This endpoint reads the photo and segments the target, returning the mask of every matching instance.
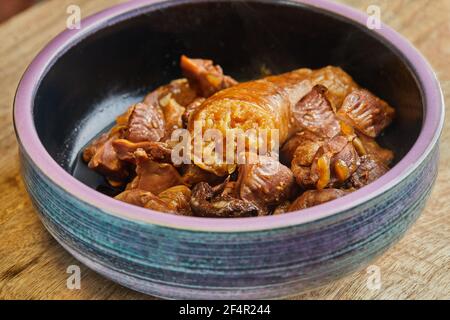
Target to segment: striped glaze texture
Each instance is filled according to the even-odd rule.
[[[386,250],[402,236],[422,211],[437,174],[438,150],[436,146],[426,160],[408,177],[383,194],[347,211],[314,222],[278,229],[249,232],[203,232],[182,230],[126,220],[109,214],[69,195],[52,183],[39,171],[25,152],[21,151],[21,162],[26,186],[46,228],[64,247],[83,263],[107,277],[130,288],[152,295],[168,298],[185,299],[191,298],[218,299],[235,298],[244,299],[284,297],[319,286],[358,269]]]

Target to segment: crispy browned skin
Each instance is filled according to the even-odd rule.
[[[252,164],[246,163],[238,166],[239,174],[237,182],[237,191],[239,198],[250,202],[256,205],[259,209],[259,215],[265,215],[269,214],[269,206],[275,206],[288,199],[292,193],[295,184],[294,177],[291,170],[287,167],[283,165],[275,159],[265,156],[259,156],[256,163]]]
[[[292,203],[287,211],[294,211],[304,209],[321,204],[336,199],[345,195],[349,192],[339,189],[325,189],[321,190],[310,190],[305,192]]]

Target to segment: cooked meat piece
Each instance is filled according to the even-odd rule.
[[[115,199],[131,204],[161,212],[185,215],[191,215],[191,211],[189,203],[191,192],[186,186],[175,186],[164,191],[157,196],[148,191],[138,189],[126,190],[115,197]]]
[[[295,159],[295,163],[302,166],[309,166],[313,163],[314,158],[318,151],[324,143],[323,141],[317,140],[313,140],[305,139],[296,149],[293,155],[291,162]]]
[[[377,143],[375,139],[368,137],[363,134],[358,134],[358,138],[359,138],[362,145],[363,150],[363,154],[371,155],[375,157],[383,163],[384,165],[388,166],[392,161],[394,159],[394,155],[393,151],[389,150],[390,149],[383,148]]]
[[[126,166],[119,158],[112,144],[120,136],[120,132],[115,132],[114,134],[106,133],[102,135],[83,151],[83,159],[88,162],[88,167],[100,173],[113,181],[120,181],[127,178],[129,174]]]
[[[359,87],[353,80],[351,76],[341,69],[342,68],[331,66],[327,66],[327,67],[313,71],[309,77],[312,83],[315,85],[319,84],[327,88],[328,90],[325,94],[329,101],[330,101],[334,111],[338,110],[341,106],[346,96],[351,92]]]
[[[389,169],[385,164],[376,157],[372,155],[366,155],[361,158],[361,163],[356,171],[352,175],[349,182],[351,186],[358,189],[363,187],[374,181],[386,173]]]
[[[105,134],[101,134],[99,138],[93,140],[88,147],[85,148],[82,155],[84,161],[88,163],[97,152],[110,138],[110,134],[108,133],[103,133]]]
[[[308,144],[299,147],[294,155],[294,159],[292,160],[291,169],[299,185],[306,189],[315,188],[323,189],[329,184],[334,182],[331,175],[331,159],[337,154],[343,150],[348,143],[347,139],[344,136],[340,135],[328,141],[318,148],[311,161],[311,156],[314,152],[316,146],[308,148]]]
[[[248,163],[239,165],[238,169],[239,173],[237,183],[239,198],[255,204],[259,209],[259,215],[265,215],[269,214],[269,206],[275,206],[288,199],[292,193],[295,182],[294,177],[290,169],[283,165],[275,159],[267,156],[259,156],[254,164]]]
[[[394,117],[395,113],[394,109],[391,107],[384,101],[376,97],[367,90],[353,90],[345,99],[342,106],[337,113],[341,118],[347,121],[361,132],[366,135],[373,138],[377,137],[381,131],[391,123]]]
[[[128,107],[126,111],[117,117],[116,118],[116,124],[114,128],[119,127],[125,129],[127,128],[129,121],[130,117],[132,114],[134,110],[134,105],[133,105],[129,107]]]
[[[357,168],[359,164],[359,158],[356,151],[351,143],[343,136],[337,136],[323,145],[316,155],[316,158],[311,167],[311,175],[313,180],[316,181],[316,187],[318,190],[333,186],[338,186],[345,182]]]
[[[218,188],[213,188],[208,184],[204,182],[199,182],[193,189],[190,204],[194,215],[204,217],[215,217],[219,218],[234,217],[245,217],[256,216],[258,213],[258,208],[250,202],[232,197],[228,195],[221,195],[225,188],[225,184],[223,184]]]
[[[147,154],[148,158],[155,161],[169,163],[171,162],[171,155],[172,149],[167,143],[161,142],[148,141],[140,142],[135,143],[125,139],[120,139],[113,141],[112,145],[117,153],[118,159],[125,161],[136,164],[135,153],[138,149],[144,150]]]
[[[188,105],[194,101],[197,97],[195,90],[191,88],[187,79],[178,79],[172,81],[168,84],[162,86],[151,92],[145,97],[143,102],[148,105],[160,105],[158,106],[163,107],[168,103],[170,99],[174,99],[178,104],[184,107]]]
[[[170,188],[160,193],[158,196],[162,201],[166,203],[168,209],[175,213],[187,216],[191,216],[192,214],[191,208],[190,206],[191,190],[187,187],[183,185],[179,185]],[[145,206],[148,207],[148,204]]]
[[[176,129],[184,127],[182,117],[185,112],[187,106],[194,102],[198,98],[195,90],[191,88],[187,80],[188,79],[179,79],[173,81],[167,85],[161,87],[147,95],[143,102],[147,104],[159,105],[164,115],[166,131],[163,141],[170,139],[172,132]]]
[[[164,141],[171,138],[172,132],[178,129],[183,128],[183,122],[182,117],[185,112],[186,108],[176,102],[176,100],[172,98],[169,98],[168,102],[164,101],[165,105],[162,105],[162,109],[164,114],[166,125],[166,131],[163,140]]]
[[[173,165],[166,163],[159,163],[149,159],[146,152],[142,149],[138,149],[134,155],[136,159],[136,176],[127,189],[139,189],[152,192],[153,194],[157,194],[171,187],[183,184],[181,177]]]
[[[319,148],[328,140],[326,137],[320,136],[308,130],[303,129],[299,131],[284,144],[281,150],[281,158],[283,163],[291,164],[295,156],[297,158],[296,163],[303,166],[310,166]],[[356,134],[351,126],[341,121],[339,121],[340,135],[346,138],[350,142],[352,142],[356,150],[356,142],[357,138]],[[339,137],[339,141],[343,140]],[[358,140],[361,145],[362,143]]]
[[[210,172],[204,170],[197,166],[193,164],[186,164],[182,166],[182,179],[183,183],[189,186],[192,186],[200,182],[206,182],[211,185],[216,185],[223,182],[223,178],[216,175]]]
[[[92,141],[83,151],[82,156],[83,160],[88,163],[95,154],[110,138],[115,137],[113,138],[118,139],[123,135],[126,128],[123,124],[117,124],[111,128],[108,132],[102,134],[97,138]],[[125,117],[122,115],[118,117]]]
[[[156,203],[158,203],[161,208],[163,208],[167,205],[156,196],[152,193],[148,191],[137,189],[133,189],[131,190],[126,190],[115,197],[115,199],[131,204],[142,207],[144,207],[148,202],[153,201]]]
[[[91,168],[104,175],[115,195],[127,184],[125,191],[117,195],[116,199],[156,211],[189,216],[224,218],[277,215],[314,206],[341,197],[374,181],[387,172],[394,153],[379,146],[375,139],[393,120],[395,112],[387,103],[357,85],[349,75],[340,68],[331,66],[316,70],[305,68],[240,84],[222,72],[222,68],[209,60],[181,57],[180,63],[185,79],[177,79],[149,93],[142,102],[129,107],[123,114],[117,117],[115,126],[90,144],[83,152],[83,158]],[[178,152],[179,143],[186,140],[171,139],[172,132],[180,128],[188,128],[190,135],[187,148],[193,147],[188,155],[194,164],[180,164],[172,161],[172,151]],[[281,146],[281,162],[270,155]],[[212,132],[221,134],[219,142]],[[290,169],[281,163],[291,165]],[[243,154],[246,161],[242,164]]]
[[[118,188],[122,187],[127,184],[126,180],[122,179],[113,178],[106,176],[105,177],[105,178],[109,185],[114,188]]]
[[[221,192],[221,196],[228,196],[236,198],[239,198],[238,191],[238,185],[236,181],[229,181],[227,180],[224,184],[223,191]]]
[[[292,115],[295,120],[295,125],[299,128],[307,130],[323,138],[331,138],[337,135],[341,130],[339,122],[332,108],[330,103],[325,95],[327,88],[321,85],[315,85],[313,89],[296,104],[292,111]]]
[[[164,137],[161,138],[162,142],[170,139],[172,132],[176,129],[183,127],[182,117],[185,111],[185,108],[194,101],[197,97],[195,90],[191,88],[187,79],[178,79],[158,88],[147,95],[144,100],[144,104],[156,106],[161,110],[164,116],[165,124],[165,130]]]
[[[306,191],[299,197],[294,201],[288,209],[289,212],[304,209],[328,202],[336,199],[345,195],[349,192],[344,190],[338,189],[325,189],[321,190],[312,190]]]
[[[152,141],[158,141],[165,135],[165,123],[163,114],[159,106],[152,104],[148,105],[143,103],[138,103],[131,107],[132,111],[129,120],[127,130],[125,134],[125,138],[133,142]]]
[[[291,202],[290,201],[287,201],[283,202],[276,207],[273,212],[272,215],[278,215],[283,214],[289,212],[289,207],[291,206]]]
[[[222,69],[219,65],[214,65],[212,60],[198,59],[192,59],[182,55],[181,58],[180,63],[183,74],[189,81],[191,87],[195,89],[200,96],[204,97],[208,97],[220,90],[236,85],[237,81],[228,76],[224,75]]]
[[[186,106],[186,109],[183,115],[182,116],[182,120],[184,125],[187,126],[187,125],[189,121],[190,117],[196,109],[200,107],[200,106],[206,99],[202,97],[198,97],[200,98],[196,98],[193,102]]]
[[[305,157],[306,152],[302,152],[302,147],[298,148],[292,162],[291,168],[298,184],[307,189],[312,188],[323,189],[329,187],[334,187],[342,185],[356,170],[359,165],[359,157],[352,143],[348,141],[347,137],[339,135],[324,143],[318,150],[310,166],[308,164],[310,159],[309,155]]]
[[[301,164],[306,166],[311,164],[313,160],[315,155],[324,142],[324,139],[315,134],[310,131],[306,130],[300,130],[284,144],[282,148],[280,153],[282,162],[286,164],[291,164],[293,159],[296,154],[300,161]],[[298,152],[296,148],[300,148]]]

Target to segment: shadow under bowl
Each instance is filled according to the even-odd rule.
[[[430,68],[418,52],[403,38],[384,24],[377,31],[366,28],[367,16],[349,8],[326,0],[282,1],[170,1],[160,2],[141,0],[119,5],[83,20],[81,30],[65,30],[37,56],[24,75],[16,96],[14,114],[25,184],[46,228],[71,253],[90,268],[128,287],[156,296],[172,298],[276,298],[290,295],[322,285],[358,269],[383,252],[402,236],[423,209],[437,172],[438,139],[442,128],[443,104],[439,86]],[[213,219],[175,216],[136,207],[117,201],[94,190],[101,184],[102,178],[89,170],[79,160],[79,151],[132,103],[139,101],[145,93],[180,76],[178,62],[181,54],[212,59],[223,67],[226,72],[239,80],[260,78],[262,68],[279,73],[302,67],[317,68],[329,65],[339,66],[353,76],[355,81],[389,102],[397,111],[396,121],[381,138],[381,143],[396,152],[395,166],[384,176],[370,185],[343,198],[312,208],[279,216],[231,219]]]

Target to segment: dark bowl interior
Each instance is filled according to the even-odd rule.
[[[319,68],[328,65],[340,66],[360,84],[389,102],[397,111],[397,119],[380,140],[381,144],[396,151],[396,162],[405,155],[415,142],[421,129],[424,108],[420,86],[416,80],[413,69],[396,49],[367,28],[331,13],[294,2],[242,1],[172,1],[161,4],[151,5],[131,15],[117,17],[114,22],[86,35],[63,54],[59,56],[42,80],[34,100],[34,115],[37,132],[50,155],[66,170],[85,183],[95,188],[102,184],[103,179],[89,169],[80,161],[79,152],[89,141],[113,122],[115,117],[123,111],[132,103],[140,100],[146,92],[181,76],[178,64],[180,55],[209,58],[220,64],[226,72],[241,81],[260,77],[262,68],[268,68],[275,74],[302,67]]]

